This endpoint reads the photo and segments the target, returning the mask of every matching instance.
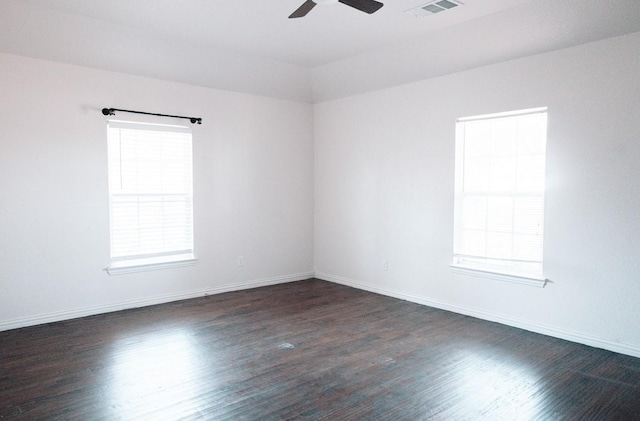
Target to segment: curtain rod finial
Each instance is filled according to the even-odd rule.
[[[114,109],[112,108],[103,108],[102,110],[102,114],[106,116],[109,115],[114,115]]]

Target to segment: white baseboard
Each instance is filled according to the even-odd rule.
[[[236,284],[179,293],[170,294],[137,300],[122,302],[101,306],[90,307],[67,311],[45,314],[10,320],[0,321],[0,331],[2,331],[72,319],[94,315],[165,303],[199,297],[272,285],[300,281],[314,277],[314,272],[303,273],[267,278]]]
[[[407,301],[502,324],[590,346],[640,358],[640,347],[629,344],[615,342],[579,332],[575,332],[555,327],[530,322],[495,313],[402,293],[374,286],[361,282],[321,272],[308,272],[262,279],[236,284],[160,296],[138,300],[134,300],[112,304],[33,316],[4,321],[0,321],[0,331],[8,330],[88,316],[136,308],[216,294],[304,280],[315,277],[315,278]]]
[[[640,358],[640,347],[628,344],[607,340],[583,333],[530,322],[495,313],[430,299],[401,293],[345,278],[321,272],[315,272],[315,278],[348,286],[428,306],[506,325],[561,339]]]

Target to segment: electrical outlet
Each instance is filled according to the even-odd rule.
[[[243,267],[245,266],[244,257],[242,256],[238,256],[237,261],[237,266],[239,267]]]

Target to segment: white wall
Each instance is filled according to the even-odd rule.
[[[640,329],[637,322],[640,305],[640,70],[640,33],[608,40],[316,105],[315,110],[315,259],[317,277],[359,287],[633,355],[640,356]],[[452,257],[454,162],[454,124],[457,117],[549,106],[545,248],[545,275],[552,281],[544,289],[452,273],[448,266]],[[382,260],[389,260],[388,272],[382,269]]]
[[[284,101],[0,54],[0,330],[4,329],[140,305],[308,277],[314,268],[318,277],[634,355],[640,356],[640,331],[637,327],[637,310],[640,306],[640,164],[640,33],[316,105]],[[457,117],[534,107],[549,106],[545,271],[552,282],[542,289],[450,273],[452,241],[454,122]],[[105,106],[201,116],[205,124],[194,127],[194,144],[196,252],[200,259],[197,266],[110,277],[103,270],[109,259],[106,151],[106,120],[99,110]],[[236,268],[236,256],[244,255],[246,267]],[[389,260],[389,271],[382,270],[382,260]],[[137,118],[122,113],[117,118]]]
[[[9,55],[0,56],[0,330],[59,319],[216,292],[309,277],[313,269],[313,111],[311,105],[198,87]],[[110,107],[203,117],[202,126],[193,126],[194,154],[195,251],[199,260],[195,266],[109,277],[103,269],[109,264],[108,198],[106,144],[106,119],[99,110]],[[134,114],[117,114],[118,119],[139,120]],[[235,266],[238,255],[244,256],[245,268]],[[146,119],[171,123],[175,121]]]

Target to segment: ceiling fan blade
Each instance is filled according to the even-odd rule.
[[[298,9],[289,16],[290,20],[292,18],[299,18],[304,16],[312,10],[316,5],[316,3],[311,0],[306,0]]]
[[[380,9],[383,5],[383,3],[373,0],[338,0],[339,2],[352,7],[366,13],[371,14],[375,12]]]

